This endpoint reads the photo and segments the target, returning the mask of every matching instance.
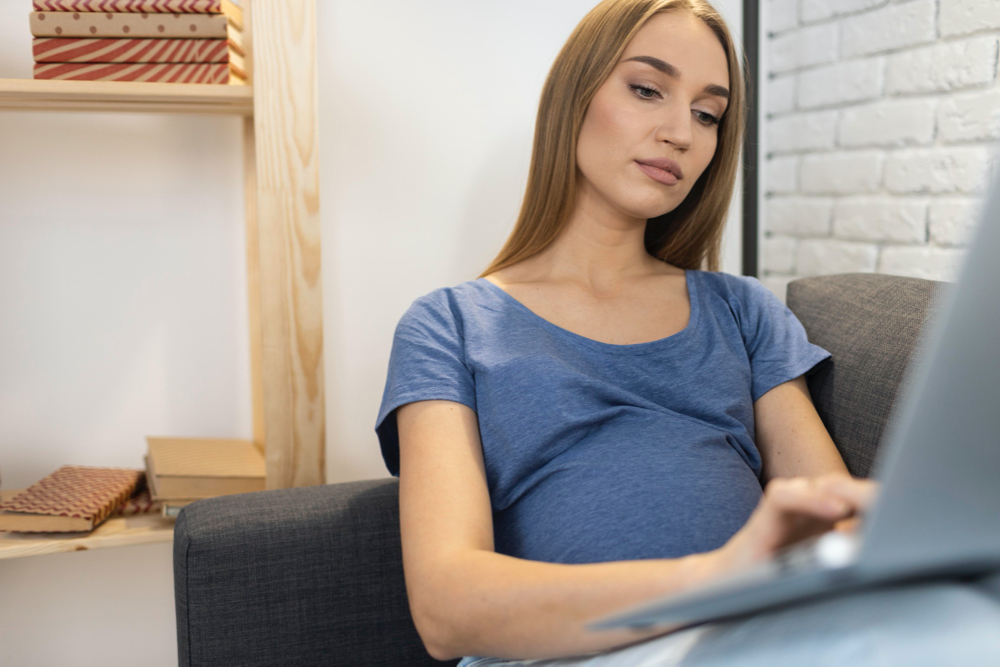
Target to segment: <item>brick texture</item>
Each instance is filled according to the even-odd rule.
[[[1000,30],[1000,4],[994,0],[942,0],[940,10],[940,33],[944,36],[962,35],[985,30]]]
[[[844,103],[876,99],[881,96],[884,85],[884,75],[885,63],[883,58],[867,58],[869,59],[851,60],[804,71],[800,74],[797,101],[799,107],[806,108],[835,105],[840,105]]]
[[[903,99],[899,100],[884,100],[860,106],[849,107],[842,112],[839,128],[839,145],[847,147],[865,147],[919,145],[928,145],[934,139],[936,100],[931,99]]]
[[[980,142],[1000,139],[1000,88],[995,87],[990,89],[964,94],[956,94],[941,102],[937,116],[937,125],[940,138],[943,142]]]
[[[765,203],[763,207],[762,282],[783,298],[788,282],[801,276],[870,271],[953,281],[978,218],[988,180],[1000,159],[1000,0],[769,0],[763,15],[767,37],[762,49],[766,110],[763,129]]]
[[[935,23],[936,5],[935,0],[915,0],[902,4],[894,4],[844,19],[843,23],[841,53],[846,58],[883,52],[905,47],[930,43],[936,39],[936,28]]]
[[[772,114],[776,114],[793,111],[795,107],[795,88],[796,80],[794,76],[772,78],[767,84],[765,91],[766,95],[767,113]]]
[[[769,58],[771,65],[771,71],[775,73],[792,70],[806,66],[828,63],[837,59],[839,35],[837,24],[822,24],[789,32],[771,39],[769,46]]]
[[[876,151],[854,151],[839,153],[820,153],[807,155],[802,158],[800,182],[801,191],[810,194],[852,194],[876,192],[880,185],[884,154]]]
[[[769,151],[788,151],[834,148],[838,116],[836,111],[827,111],[791,115],[773,119],[767,123],[767,146]]]
[[[886,68],[886,89],[889,94],[910,93],[923,93],[956,90],[976,86],[983,86],[992,83],[996,77],[997,39],[994,35],[944,43],[924,48],[904,51],[890,56]]]
[[[885,177],[886,189],[893,193],[902,194],[922,193],[941,194],[957,193],[978,194],[983,192],[988,166],[988,150],[984,145],[975,147],[937,148],[902,150],[890,153],[886,160]]]
[[[766,214],[769,224],[769,231],[796,236],[828,236],[830,232],[832,205],[832,200],[828,198],[794,197],[774,197],[767,201]]]
[[[887,197],[854,197],[838,199],[834,205],[833,224],[834,235],[839,238],[849,240],[902,242],[907,243],[923,243],[926,239],[928,203],[924,200],[895,199]]]
[[[867,9],[885,4],[887,0],[803,0],[801,6],[801,17],[803,22],[809,22],[822,20]]]

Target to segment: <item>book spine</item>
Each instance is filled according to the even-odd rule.
[[[50,63],[226,63],[230,61],[227,40],[185,39],[99,39],[77,38],[33,38],[33,54],[35,62]]]
[[[166,14],[110,13],[48,12],[32,12],[30,16],[30,28],[34,37],[132,38],[181,38],[198,39],[227,37],[227,17],[220,14]]]
[[[83,80],[96,81],[132,81],[186,83],[221,84],[229,83],[229,67],[226,63],[196,64],[167,64],[145,63],[132,64],[102,63],[36,63],[34,67],[34,78],[39,79]]]
[[[221,0],[34,0],[33,5],[34,11],[45,12],[119,12],[144,13],[221,13]]]
[[[111,516],[129,516],[153,513],[160,513],[162,509],[160,503],[153,500],[149,490],[146,489],[134,495],[119,506]]]

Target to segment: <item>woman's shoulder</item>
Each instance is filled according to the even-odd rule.
[[[398,326],[403,327],[417,326],[436,330],[461,328],[469,313],[483,297],[484,288],[481,284],[482,280],[469,280],[455,285],[436,288],[415,298],[400,319]]]
[[[731,305],[747,308],[762,305],[778,299],[773,292],[761,283],[756,277],[730,274],[726,272],[693,270],[699,285]]]

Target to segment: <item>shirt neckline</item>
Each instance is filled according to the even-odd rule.
[[[472,282],[482,284],[546,329],[573,343],[604,352],[616,354],[643,354],[658,351],[676,344],[691,336],[693,331],[697,326],[700,315],[700,305],[697,297],[696,280],[691,270],[685,269],[685,279],[690,305],[689,319],[685,328],[667,337],[647,342],[631,344],[619,344],[607,343],[586,337],[559,326],[540,316],[504,290],[484,277],[478,278]]]

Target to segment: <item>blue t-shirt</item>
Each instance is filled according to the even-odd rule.
[[[376,431],[389,473],[399,475],[399,441],[394,409],[409,402],[442,398],[467,405],[477,413],[493,515],[496,552],[532,560],[566,563],[677,557],[719,548],[744,524],[761,497],[761,459],[755,444],[753,403],[771,388],[809,372],[831,354],[810,342],[794,314],[756,279],[688,269],[686,278],[691,310],[687,328],[667,338],[630,345],[609,344],[578,335],[549,322],[484,277],[433,291],[416,299],[397,324]]]

